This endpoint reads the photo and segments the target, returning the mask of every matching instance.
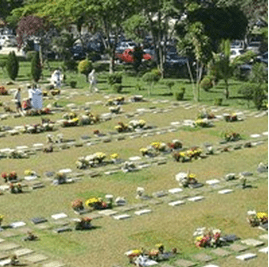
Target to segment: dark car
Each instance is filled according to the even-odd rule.
[[[186,64],[188,59],[185,57],[180,56],[176,54],[168,54],[166,58],[166,64],[165,62],[166,67],[177,67],[182,66]]]
[[[76,60],[82,60],[86,58],[86,53],[82,47],[80,46],[74,46],[73,48],[72,46],[71,52],[73,56],[73,59]]]

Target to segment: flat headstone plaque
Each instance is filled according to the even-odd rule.
[[[14,250],[14,254],[18,257],[24,256],[30,254],[34,252],[33,250],[26,248],[21,248],[23,249],[19,249],[15,251]]]
[[[6,240],[1,238],[0,239],[0,243],[4,242]]]
[[[57,172],[67,174],[72,172],[73,171],[69,168],[65,169],[62,169]]]
[[[181,188],[172,188],[174,189],[169,189],[168,191],[169,193],[174,194],[182,192],[184,190]]]
[[[250,137],[253,138],[258,138],[262,136],[259,134],[251,134]]]
[[[65,265],[65,264],[58,261],[54,261],[41,265],[44,267],[64,267]]]
[[[219,266],[214,264],[211,264],[207,265],[202,267],[219,267]]]
[[[194,255],[193,258],[199,261],[204,262],[208,262],[212,260],[213,258],[210,256],[204,253],[201,253]]]
[[[264,245],[264,242],[263,242],[259,240],[251,239],[247,239],[245,240],[241,240],[241,244],[242,243],[248,246],[253,246],[255,247]]]
[[[197,263],[190,261],[182,259],[177,260],[175,263],[174,261],[175,266],[180,267],[189,267],[196,266],[197,264]]]
[[[230,189],[224,189],[217,192],[220,194],[228,194],[234,191]]]
[[[202,196],[196,196],[194,197],[188,198],[188,201],[195,202],[203,200],[205,198]]]
[[[44,173],[46,177],[53,177],[55,173],[56,172],[51,172],[49,171]]]
[[[264,132],[261,134],[265,135],[268,135],[268,132]]]
[[[140,210],[135,212],[134,213],[139,216],[142,215],[147,214],[152,212],[152,210],[148,209],[142,209],[144,210]]]
[[[226,240],[224,241],[227,242],[233,242],[239,239],[236,235],[232,234],[228,234],[230,235],[226,235],[222,236],[222,239]]]
[[[52,228],[52,226],[46,223],[43,223],[35,225],[35,227],[41,230],[47,230]]]
[[[218,256],[225,257],[230,255],[231,253],[228,251],[221,248],[217,248],[213,250],[210,251],[213,253]]]
[[[265,235],[260,235],[259,238],[264,240],[268,240],[268,234],[263,234]]]
[[[40,254],[35,254],[33,255],[29,255],[31,256],[24,257],[24,260],[28,261],[32,263],[37,263],[45,260],[49,258],[48,257],[44,255]]]
[[[61,227],[53,230],[54,233],[60,233],[65,232],[72,231],[72,228],[67,226],[63,226],[65,227]]]
[[[112,217],[117,220],[122,220],[130,218],[131,216],[127,214],[123,214],[114,216]]]
[[[255,258],[256,256],[257,258],[257,255],[253,253],[248,253],[241,255],[235,257],[238,259],[244,261]]]
[[[141,160],[141,157],[137,156],[133,156],[135,157],[130,157],[129,160],[132,161],[136,161]]]
[[[11,262],[11,259],[5,259],[0,261],[0,266],[9,266]]]
[[[202,187],[204,185],[201,183],[195,183],[193,184],[189,184],[188,187],[193,189]]]
[[[10,224],[11,229],[12,228],[16,228],[21,227],[26,225],[26,223],[21,221],[17,222],[15,222]]]
[[[268,247],[266,247],[258,250],[259,252],[268,254]]]
[[[0,251],[7,251],[15,249],[20,247],[21,246],[15,243],[12,243],[4,242],[0,244]]]
[[[51,216],[52,218],[56,220],[68,217],[65,213],[60,213],[52,215]]]
[[[178,201],[174,201],[167,204],[170,206],[174,206],[172,207],[181,205],[185,204],[185,201],[179,200]]]
[[[9,257],[9,255],[5,253],[2,253],[1,251],[0,256],[0,260],[4,259]]]
[[[14,232],[14,230],[10,231],[11,230],[6,230],[1,232],[0,232],[2,237],[6,237],[5,238],[17,236],[20,234],[16,232]]]
[[[107,216],[112,216],[118,213],[117,211],[111,210],[107,209],[109,210],[103,210],[98,212],[99,214]]]
[[[31,220],[34,224],[38,224],[42,223],[47,222],[47,219],[42,217],[34,217],[36,218],[32,218]]]
[[[220,181],[216,179],[212,179],[214,180],[208,180],[205,182],[209,185],[215,185],[219,183],[220,183]]]
[[[247,250],[248,248],[244,246],[236,244],[233,244],[229,246],[229,250],[230,249],[236,252],[241,252]]]
[[[159,191],[154,193],[153,192],[153,196],[158,198],[163,197],[169,194],[165,191]]]

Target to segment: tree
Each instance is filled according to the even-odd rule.
[[[12,80],[15,80],[17,78],[19,69],[19,63],[14,51],[12,52],[10,52],[7,59],[6,66],[7,72],[9,76]]]
[[[42,66],[40,60],[40,58],[38,52],[36,52],[33,57],[31,61],[31,71],[32,77],[35,82],[39,82],[37,81],[40,79],[42,72]]]
[[[151,95],[151,92],[154,85],[156,83],[160,80],[161,76],[161,73],[157,70],[153,70],[150,72],[148,72],[143,75],[142,80],[150,85],[150,87],[148,89],[148,95]]]
[[[88,74],[91,72],[92,68],[92,62],[86,59],[87,60],[83,60],[79,62],[78,67],[78,71],[83,74],[85,75],[86,79],[87,82],[88,80]]]
[[[33,16],[27,16],[25,17],[24,17],[20,20],[16,31],[17,35],[18,48],[20,49],[26,42],[29,38],[34,36],[39,39],[39,54],[40,60],[41,66],[43,62],[42,57],[42,44],[47,37],[46,33],[48,33],[48,29],[49,29],[48,25],[44,19],[39,17]]]

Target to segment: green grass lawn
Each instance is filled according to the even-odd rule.
[[[131,211],[127,213],[133,216],[125,221],[118,221],[109,217],[93,220],[96,229],[89,231],[74,231],[55,235],[51,230],[41,230],[31,224],[30,219],[34,217],[50,217],[53,213],[64,212],[71,218],[77,217],[71,209],[71,202],[77,198],[84,200],[93,196],[103,197],[108,193],[126,198],[128,204],[141,203],[135,197],[137,187],[144,187],[148,196],[154,192],[179,187],[174,176],[181,171],[190,171],[196,174],[198,181],[203,183],[211,179],[220,179],[226,174],[231,172],[252,171],[257,178],[256,168],[259,163],[268,161],[268,147],[267,143],[258,146],[210,156],[204,159],[183,163],[174,162],[171,155],[167,156],[167,164],[146,168],[134,173],[120,173],[92,178],[86,175],[79,181],[73,184],[57,186],[53,186],[44,177],[45,171],[57,171],[63,168],[70,168],[76,171],[75,164],[78,157],[102,151],[108,156],[113,153],[118,153],[122,159],[126,160],[130,157],[140,155],[139,149],[155,141],[168,143],[175,139],[182,140],[184,147],[200,146],[207,141],[217,145],[225,131],[239,132],[244,139],[250,141],[250,134],[268,131],[267,117],[256,118],[248,116],[244,121],[231,123],[218,120],[212,128],[190,130],[186,127],[174,132],[134,139],[127,138],[122,141],[98,144],[93,146],[74,147],[48,154],[39,151],[28,159],[0,159],[0,172],[9,172],[15,170],[22,177],[25,169],[32,169],[41,175],[40,179],[46,184],[45,188],[15,195],[7,193],[1,196],[1,208],[0,213],[5,215],[3,225],[22,219],[40,237],[40,241],[26,243],[21,241],[23,234],[10,239],[45,255],[76,267],[94,266],[105,267],[114,265],[128,266],[128,261],[124,253],[129,250],[143,247],[147,249],[154,248],[156,243],[163,243],[166,249],[178,248],[180,253],[177,258],[193,259],[194,254],[204,252],[214,256],[210,249],[200,250],[195,247],[193,233],[195,229],[203,226],[220,228],[224,234],[235,234],[241,238],[256,238],[264,232],[249,226],[246,221],[246,214],[248,210],[266,211],[268,207],[268,178],[261,178],[252,182],[253,188],[244,190],[233,187],[234,193],[227,195],[220,195],[212,190],[207,192],[184,189],[184,194],[193,195],[198,192],[206,197],[202,202],[190,203],[177,207],[171,207],[165,202],[159,205],[149,205],[153,212],[149,215],[137,216]],[[196,118],[201,106],[188,110],[181,107],[171,108],[171,103],[153,102],[158,99],[167,99],[174,102],[174,98],[162,95],[169,90],[162,85],[157,84],[148,102],[134,103],[127,103],[122,106],[123,111],[122,116],[94,125],[58,129],[53,134],[63,133],[65,138],[72,138],[79,140],[82,135],[89,135],[93,138],[93,130],[97,129],[104,133],[115,131],[114,127],[120,121],[127,122],[132,119],[143,119],[150,125],[154,125],[160,128],[169,126],[171,122]],[[13,147],[24,145],[31,147],[35,143],[45,143],[47,132],[38,134],[21,134],[17,136],[7,136],[0,139],[0,148]],[[68,103],[74,103],[78,105],[99,100],[104,103],[108,100],[105,96],[117,96],[107,85],[103,78],[100,84],[101,94],[72,96],[69,100],[64,98],[56,101],[65,107]],[[10,118],[0,121],[0,125],[11,126],[40,123],[40,117],[32,117]],[[136,91],[135,86],[138,80],[126,76],[123,80],[125,99],[134,94],[144,94],[147,98],[147,90]],[[231,80],[231,99],[223,102],[233,111],[246,107],[238,104],[237,89],[240,83]],[[210,105],[215,97],[222,97],[223,86],[221,82],[212,92],[201,92],[202,103]],[[123,116],[127,113],[133,113],[139,108],[147,108],[152,107],[171,110],[166,113],[147,113],[128,119]],[[15,85],[6,86],[10,89],[28,82],[29,62],[23,62],[19,77]],[[215,258],[214,263],[223,267],[243,265],[232,255],[227,258]],[[89,89],[84,76],[67,73],[67,79],[78,79],[77,92],[84,92]],[[255,267],[267,266],[267,257],[258,253],[258,258],[245,264]],[[188,81],[178,80],[174,90],[182,86],[186,87],[186,99],[191,101],[191,86]],[[91,105],[92,114],[101,114],[109,111],[106,105]],[[13,109],[12,95],[0,97],[1,102],[9,103]],[[75,90],[63,85],[63,95],[68,95]],[[45,116],[54,121],[62,117],[63,113]],[[0,77],[3,84],[9,79],[0,71]],[[45,105],[52,103],[57,99],[44,99]],[[27,97],[27,91],[23,86],[23,97]],[[49,71],[45,70],[44,77],[49,78]],[[52,62],[54,68],[60,62]],[[4,111],[0,106],[0,114]],[[224,110],[216,113],[223,114]],[[173,265],[173,259],[169,264]]]

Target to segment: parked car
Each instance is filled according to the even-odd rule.
[[[238,56],[242,55],[244,52],[244,50],[240,48],[232,48],[230,51],[230,60],[232,60]]]
[[[234,40],[231,44],[231,49],[237,49],[235,48],[240,49],[244,49],[245,47],[245,42],[242,40]]]
[[[260,52],[259,50],[261,46],[261,42],[257,41],[253,41],[255,42],[250,42],[246,49],[246,50],[255,52],[257,54],[261,53]]]
[[[5,47],[15,47],[17,46],[17,42],[16,37],[15,35],[1,35],[0,38],[0,46]]]
[[[174,53],[175,54],[168,54],[166,58],[165,66],[169,68],[170,67],[177,67],[185,65],[187,63],[188,59],[185,57],[180,56]]]
[[[127,49],[122,53],[117,53],[116,52],[115,57],[118,59],[123,62],[128,63],[133,63],[134,61],[133,53],[133,49]],[[143,60],[150,60],[152,59],[152,55],[144,53],[143,56]]]
[[[261,62],[267,65],[268,65],[268,52],[266,52],[261,55],[257,56],[256,60],[257,62]]]
[[[71,50],[72,56],[73,54],[73,59],[76,60],[82,60],[86,58],[86,53],[83,49],[82,46],[75,45],[77,46],[73,46]]]
[[[134,49],[135,46],[136,48],[136,43],[135,43],[131,41],[126,41],[128,42],[122,42],[117,45],[116,50],[123,50],[130,49]]]

